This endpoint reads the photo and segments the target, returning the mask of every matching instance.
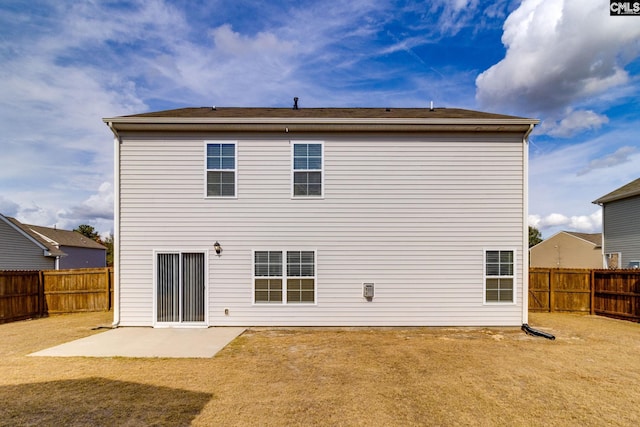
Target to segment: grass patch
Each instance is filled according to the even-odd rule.
[[[89,313],[62,316],[0,325],[0,425],[270,425],[342,425],[347,426],[446,425],[639,425],[640,413],[637,404],[640,393],[640,325],[601,317],[558,314],[531,314],[530,325],[556,335],[555,341],[529,337],[517,328],[251,328],[212,359],[51,358],[25,356],[29,353],[101,331],[92,328],[110,323],[110,313]]]

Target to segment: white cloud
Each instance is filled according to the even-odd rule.
[[[623,146],[616,150],[614,153],[608,154],[603,157],[594,159],[589,162],[588,166],[578,172],[578,175],[583,175],[588,173],[595,169],[611,168],[631,161],[630,156],[638,151],[637,147],[627,146]]]
[[[612,88],[629,83],[629,76],[624,67],[640,54],[640,46],[637,41],[640,36],[640,24],[630,19],[616,19],[608,16],[608,5],[600,0],[524,0],[518,9],[513,12],[504,23],[503,43],[507,49],[505,58],[477,77],[477,100],[483,107],[537,115],[543,112],[551,116],[554,111],[561,118],[565,109],[575,103],[588,100],[592,102]]]
[[[537,214],[529,215],[528,221],[529,225],[536,228],[544,234],[549,235],[561,230],[566,231],[572,231],[588,233],[600,232],[602,228],[602,211],[599,209],[588,215],[580,215],[568,216],[558,213],[552,213],[543,217]]]
[[[4,216],[8,216],[15,217],[19,209],[19,205],[16,203],[3,197],[4,196],[0,196],[0,214],[3,214]]]
[[[113,216],[114,196],[111,182],[105,182],[100,185],[97,193],[91,195],[80,204],[73,206],[67,210],[62,210],[57,214],[61,218],[78,222],[85,222],[94,219],[101,219],[112,220]]]
[[[604,124],[610,122],[606,116],[598,114],[590,110],[578,110],[566,113],[564,118],[559,123],[552,120],[545,120],[541,126],[541,131],[551,136],[567,138],[583,131],[599,129]]]

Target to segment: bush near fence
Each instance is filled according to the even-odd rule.
[[[529,268],[529,311],[566,312],[593,314],[640,322],[640,269],[626,270],[555,269],[549,268]]]
[[[107,311],[111,309],[113,300],[113,268],[94,268],[88,269],[30,271],[0,271],[0,323],[54,314],[97,311]]]

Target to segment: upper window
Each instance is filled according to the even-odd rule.
[[[280,251],[254,251],[254,302],[259,303],[315,303],[315,285],[316,281],[315,272],[315,251],[288,251],[284,253]]]
[[[487,250],[485,253],[485,302],[514,302],[514,250]]]
[[[236,144],[232,142],[206,143],[206,193],[207,197],[236,197]]]
[[[293,143],[293,197],[321,197],[323,193],[322,175],[323,171],[323,147],[322,143]]]

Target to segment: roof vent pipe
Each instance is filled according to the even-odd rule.
[[[434,104],[432,100],[430,103],[430,111],[434,111]]]
[[[295,97],[293,98],[294,102],[293,109],[296,110],[300,109],[298,107],[298,102],[299,98],[297,97]]]

